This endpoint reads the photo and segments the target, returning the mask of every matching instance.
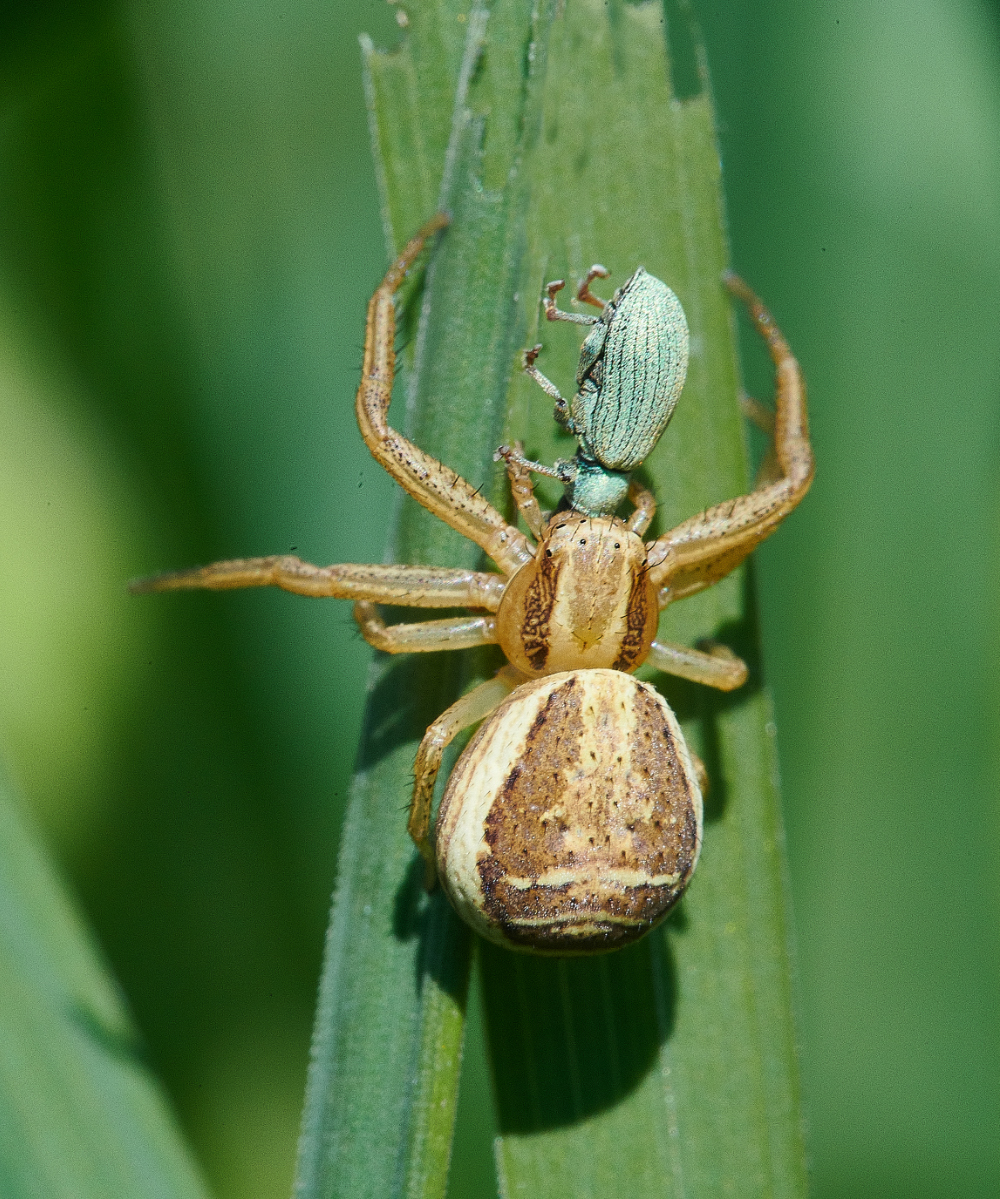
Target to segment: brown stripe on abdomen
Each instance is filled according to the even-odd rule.
[[[484,914],[509,943],[537,950],[564,953],[611,949],[635,939],[667,912],[683,891],[697,858],[698,820],[691,789],[664,706],[651,688],[615,671],[577,671],[558,687],[535,717],[518,761],[502,783],[485,821],[484,835],[489,851],[478,858]]]
[[[485,823],[484,838],[492,853],[480,863],[480,875],[488,899],[503,878],[529,876],[558,865],[562,818],[558,815],[568,775],[578,764],[584,729],[581,713],[582,688],[575,675],[555,689],[535,718],[528,733],[520,760],[505,781]]]

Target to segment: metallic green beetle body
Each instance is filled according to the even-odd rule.
[[[549,318],[594,325],[582,346],[576,379],[578,391],[568,404],[549,381],[534,369],[534,350],[526,360],[526,368],[556,401],[556,421],[580,441],[574,460],[559,460],[552,471],[566,486],[565,505],[590,516],[614,514],[627,495],[631,474],[651,452],[670,419],[684,384],[688,359],[689,333],[681,304],[670,288],[640,266],[595,317],[558,312],[553,293],[562,284],[550,285],[546,305]],[[579,294],[597,303],[586,283]],[[594,268],[593,273],[607,274],[602,268]]]
[[[649,455],[669,421],[683,387],[687,370],[689,335],[683,310],[673,290],[640,267],[606,306],[581,348],[577,377],[578,391],[571,405],[572,431],[580,438],[581,453],[610,470],[631,473]]]

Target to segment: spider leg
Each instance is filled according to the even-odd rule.
[[[634,510],[628,521],[628,528],[640,536],[646,532],[655,515],[657,505],[654,497],[650,491],[631,479],[627,496],[634,506]]]
[[[438,213],[409,241],[372,297],[368,309],[362,378],[355,405],[360,430],[373,456],[420,504],[483,549],[509,576],[532,558],[532,548],[526,537],[515,528],[462,477],[420,449],[387,424],[386,416],[392,393],[395,365],[394,339],[396,330],[394,295],[429,236],[448,222],[446,216]]]
[[[434,883],[434,856],[429,837],[429,829],[434,787],[444,750],[461,730],[491,714],[500,704],[525,678],[512,667],[506,666],[495,677],[481,684],[455,702],[430,725],[421,742],[414,765],[415,780],[408,825],[409,834],[427,863],[427,881],[429,889]]]
[[[739,396],[739,405],[744,416],[754,424],[764,433],[773,439],[775,428],[775,413],[759,401],[742,391]]]
[[[534,536],[539,539],[542,535],[547,521],[534,494],[529,467],[523,453],[523,442],[517,441],[512,449],[507,445],[499,447],[494,457],[504,461],[510,484],[512,496],[525,522]]]
[[[702,794],[703,798],[707,796],[709,791],[709,775],[704,763],[688,744],[687,748],[699,787]]]
[[[748,673],[747,665],[725,646],[718,643],[709,643],[711,647],[708,652],[654,639],[646,661],[655,668],[663,672],[726,691],[731,691],[741,686],[746,680]]]
[[[366,641],[382,651],[390,653],[427,652],[473,648],[497,642],[496,619],[493,615],[456,617],[423,622],[387,625],[373,604],[368,601],[357,601],[354,606],[354,617]]]
[[[769,312],[744,282],[732,273],[724,277],[728,289],[745,303],[760,335],[764,338],[776,369],[775,450],[780,477],[744,495],[713,507],[670,530],[647,547],[651,581],[660,588],[660,606],[709,586],[730,572],[770,534],[803,498],[812,480],[814,467],[808,432],[806,390],[800,368]]]
[[[266,586],[276,586],[293,593],[311,596],[373,601],[395,605],[432,608],[467,607],[497,611],[506,583],[501,575],[466,570],[406,565],[342,564],[320,567],[286,555],[269,557],[220,561],[204,567],[164,574],[134,581],[128,586],[134,594],[187,589],[222,590]]]
[[[778,481],[782,474],[778,461],[774,441],[775,416],[773,411],[749,395],[741,392],[739,399],[740,408],[746,418],[769,437],[767,448],[758,468],[754,483],[755,489]]]

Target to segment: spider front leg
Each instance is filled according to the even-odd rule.
[[[430,817],[435,783],[445,749],[460,731],[490,715],[519,684],[525,681],[523,676],[511,666],[506,666],[493,678],[481,684],[453,704],[429,726],[421,742],[414,764],[415,781],[408,825],[409,834],[426,862],[428,890],[435,879],[434,855],[429,836]]]
[[[647,547],[651,581],[659,588],[660,607],[710,586],[730,572],[769,535],[799,503],[811,484],[814,466],[808,431],[806,388],[799,366],[768,310],[745,283],[734,274],[727,274],[724,281],[732,294],[743,301],[767,346],[776,369],[776,407],[774,417],[774,449],[779,477],[734,500],[721,503],[675,527]]]
[[[356,401],[356,413],[361,433],[375,459],[423,506],[480,547],[510,576],[532,558],[532,548],[526,537],[504,519],[465,479],[420,449],[388,425],[387,418],[395,371],[395,294],[429,236],[446,224],[448,217],[438,214],[408,243],[372,297],[368,309],[362,378]]]
[[[655,499],[651,492],[633,479],[630,482],[627,497],[634,505],[634,510],[628,521],[628,528],[640,536],[646,532],[655,515],[657,507]]]

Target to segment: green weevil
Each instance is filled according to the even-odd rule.
[[[534,365],[542,346],[536,345],[524,355],[524,369],[555,401],[556,422],[579,440],[578,450],[573,460],[558,460],[552,469],[530,461],[506,446],[497,454],[527,469],[559,479],[566,486],[565,505],[588,516],[614,515],[628,494],[632,472],[646,459],[668,424],[685,382],[688,359],[689,336],[685,316],[678,298],[667,285],[640,266],[606,303],[589,291],[593,278],[609,276],[605,267],[595,263],[578,290],[577,299],[603,309],[598,317],[559,311],[554,295],[565,286],[563,279],[548,284],[544,301],[547,319],[594,326],[582,345],[576,379],[578,390],[569,404],[556,388]]]

